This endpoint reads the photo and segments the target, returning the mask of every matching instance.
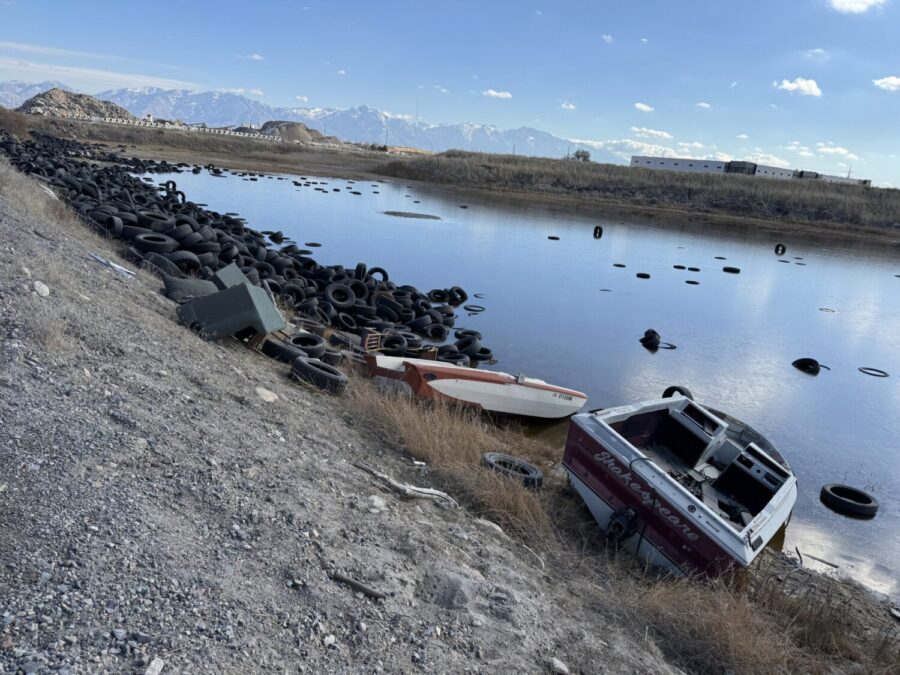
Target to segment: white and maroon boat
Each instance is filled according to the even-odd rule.
[[[578,391],[553,385],[539,379],[499,372],[465,367],[433,360],[388,356],[377,353],[367,353],[366,360],[369,374],[374,377],[385,377],[405,384],[417,395],[438,399],[456,401],[488,411],[525,416],[553,419],[569,416],[579,411],[586,403],[587,395]]]
[[[649,564],[675,574],[716,576],[733,569],[747,567],[790,517],[797,495],[796,479],[787,462],[773,446],[755,430],[728,415],[696,403],[681,395],[573,416],[562,462],[574,487],[608,536]]]

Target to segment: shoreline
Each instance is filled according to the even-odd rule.
[[[29,388],[23,405],[17,397],[16,412],[25,413],[40,401],[48,403],[40,411],[59,415],[70,423],[80,415],[66,408],[70,396],[113,428],[110,445],[75,447],[85,454],[78,462],[95,468],[89,478],[103,486],[116,486],[112,495],[125,498],[138,497],[135,507],[121,501],[122,512],[92,517],[91,485],[76,474],[69,476],[70,464],[61,456],[46,468],[85,490],[66,495],[63,503],[84,498],[84,522],[98,522],[104,527],[84,528],[80,520],[65,532],[84,549],[93,551],[94,535],[134,538],[126,526],[138,529],[138,539],[152,547],[143,554],[159,556],[163,573],[183,561],[171,552],[184,544],[202,556],[192,561],[205,577],[222,578],[222,560],[254,575],[254,593],[263,592],[267,602],[285,610],[296,603],[296,593],[303,593],[332,614],[343,611],[364,617],[370,626],[391,638],[392,625],[383,630],[363,600],[340,594],[322,574],[322,565],[337,560],[370,583],[397,589],[397,606],[421,615],[419,619],[437,625],[447,621],[441,607],[428,604],[434,577],[430,565],[441,568],[440,557],[464,548],[455,566],[485,580],[488,587],[503,589],[500,608],[491,608],[497,597],[485,598],[488,630],[468,633],[458,624],[443,627],[444,640],[430,639],[431,658],[440,658],[445,642],[462,631],[463,641],[490,642],[492,631],[502,643],[534,622],[555,637],[548,643],[539,632],[525,633],[526,643],[507,658],[520,657],[522,649],[528,649],[528,661],[515,664],[521,668],[540,668],[536,654],[559,650],[562,660],[578,668],[589,669],[594,659],[612,659],[613,665],[624,668],[665,669],[657,655],[666,654],[672,664],[684,657],[677,642],[682,624],[702,632],[714,625],[719,627],[699,645],[707,653],[717,638],[726,639],[733,627],[720,624],[730,617],[712,614],[700,619],[672,612],[671,598],[686,603],[707,599],[740,603],[741,597],[726,589],[691,581],[672,583],[644,576],[635,587],[627,587],[629,573],[601,573],[605,554],[595,536],[582,542],[580,559],[577,554],[577,537],[571,543],[575,548],[546,553],[551,563],[549,572],[523,552],[511,553],[519,543],[514,535],[495,543],[486,541],[486,535],[463,531],[465,538],[458,536],[468,517],[480,514],[477,510],[452,517],[437,510],[417,511],[410,504],[391,501],[386,509],[364,496],[367,484],[343,466],[352,459],[377,459],[408,480],[431,482],[442,467],[433,459],[429,474],[412,468],[402,460],[423,450],[399,439],[386,443],[349,402],[326,399],[281,380],[279,366],[229,342],[206,342],[173,323],[174,305],[157,293],[161,282],[142,270],[131,287],[108,277],[84,255],[72,257],[73,249],[101,250],[111,256],[121,249],[120,243],[93,236],[82,223],[73,222],[66,228],[50,218],[44,218],[45,235],[31,234],[32,226],[19,227],[16,257],[7,256],[8,277],[14,286],[28,284],[17,260],[27,260],[35,277],[47,279],[52,291],[45,305],[38,295],[29,293],[9,307],[19,322],[37,321],[27,325],[17,339],[39,358],[15,359],[15,368]],[[818,591],[811,592],[812,583],[799,586],[803,595],[793,597],[790,613],[802,606],[831,608],[830,592],[840,583],[824,575],[808,572]],[[269,612],[252,608],[252,598],[237,584],[223,605],[260,623]],[[329,651],[330,644],[315,654],[319,667],[327,668],[331,654],[363,656],[368,643],[353,640],[353,629],[339,634],[348,652]],[[41,498],[42,492],[30,488],[46,475],[35,470],[2,477],[19,494]],[[868,603],[869,594],[862,594],[859,616],[869,619],[860,629],[881,630],[891,619],[878,620],[872,612],[883,611],[883,601]],[[614,645],[602,647],[586,637],[573,648],[570,632],[588,621]],[[271,410],[255,399],[254,385],[273,388],[284,402]],[[84,347],[77,364],[96,373],[97,381],[89,385],[79,372],[72,374],[69,347]],[[625,609],[608,601],[592,602],[603,597],[609,586],[635,594]],[[442,607],[461,611],[480,586],[466,579],[448,587],[455,595],[461,587],[466,598],[461,607]],[[774,620],[763,610],[768,606],[761,604],[748,627],[775,629]],[[153,416],[164,410],[174,417],[173,427],[163,434],[156,429]],[[839,667],[852,665],[842,650],[839,659],[829,652],[809,654]],[[234,423],[254,432],[250,445],[232,439]],[[225,634],[217,658],[225,659],[232,652],[235,630]],[[601,629],[614,625],[619,633],[626,623],[629,640],[622,644]],[[306,549],[301,563],[293,546],[295,534],[301,542],[315,541]],[[377,545],[385,527],[399,544],[382,548]],[[51,340],[54,321],[66,320],[68,328],[57,340]],[[184,658],[151,635],[148,641],[176,659]],[[453,671],[482,660],[459,657],[454,654]],[[71,392],[56,391],[57,378],[42,375],[48,371],[69,374],[58,383]],[[757,594],[766,602],[781,602],[781,588],[775,588],[770,595]],[[149,533],[142,530],[145,520],[160,521],[164,526]],[[91,396],[97,385],[115,392],[104,398]],[[277,650],[292,643],[267,643],[271,638],[263,630],[259,638]],[[367,541],[365,561],[351,544]],[[391,651],[391,665],[399,665],[405,653]],[[31,189],[46,202],[50,199],[30,179]],[[754,666],[729,653],[730,663],[740,662],[749,671]],[[40,366],[39,377],[26,378],[34,362]],[[373,519],[372,509],[381,514],[390,509],[391,519]],[[299,516],[306,538],[291,529]],[[125,545],[106,554],[113,557],[129,553]],[[207,551],[204,543],[211,535],[217,543],[213,551]],[[506,624],[525,610],[514,631]],[[405,590],[407,582],[400,582],[412,575],[416,584],[412,590]],[[133,480],[132,472],[152,476],[153,480]],[[102,611],[92,628],[110,620]],[[50,312],[47,325],[34,309]],[[467,474],[484,473],[466,464],[463,468]],[[273,561],[284,568],[284,574],[273,573]],[[403,548],[403,531],[411,542],[411,549]],[[329,513],[327,526],[310,521],[325,517]],[[320,446],[330,450],[326,458],[316,453]],[[206,518],[215,525],[211,531],[202,527]],[[372,571],[373,555],[383,573]],[[438,597],[444,587],[443,576],[437,581]],[[587,521],[583,526],[586,538],[593,531]],[[853,602],[854,590],[839,595]],[[30,550],[33,544],[23,539],[21,549]],[[74,312],[60,312],[60,301],[64,310],[70,302]],[[134,449],[122,449],[121,442],[134,443]],[[108,571],[114,579],[120,576],[115,566]],[[0,299],[20,297],[12,290]],[[302,457],[294,458],[294,447],[301,448]],[[218,595],[222,588],[205,580],[212,588]],[[224,407],[235,420],[219,414]],[[429,548],[431,536],[441,544]],[[33,527],[41,527],[41,518],[34,518]],[[3,381],[5,386],[13,386],[15,378]],[[342,533],[349,528],[353,535],[345,539]],[[19,424],[28,424],[27,418],[16,417]],[[217,608],[203,607],[203,616]],[[654,605],[655,596],[668,601]],[[172,527],[162,514],[179,524]],[[472,542],[479,552],[460,542]],[[544,495],[546,499],[556,498],[557,492]],[[132,513],[145,504],[145,513]],[[27,585],[19,578],[16,590]],[[131,437],[141,433],[142,444]],[[734,641],[729,648],[744,649]],[[175,388],[180,396],[166,395]],[[810,617],[810,632],[817,628]],[[326,490],[324,501],[316,495]],[[422,523],[423,515],[430,520],[427,526]],[[529,589],[540,589],[533,598]],[[222,619],[213,613],[210,622]],[[742,643],[745,634],[733,637]],[[416,415],[427,411],[414,407]],[[188,519],[179,509],[190,511]],[[43,542],[39,532],[31,535]],[[239,625],[237,633],[248,631]],[[287,510],[296,517],[283,516]],[[189,578],[182,579],[192,589]],[[562,587],[571,592],[559,594]],[[78,262],[61,263],[71,258]],[[293,414],[302,408],[304,415]]]

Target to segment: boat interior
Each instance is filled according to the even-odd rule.
[[[730,424],[688,399],[680,399],[667,406],[639,412],[611,423],[611,428],[738,531],[743,530],[765,507],[791,474],[759,446],[763,439],[750,429],[738,423]]]

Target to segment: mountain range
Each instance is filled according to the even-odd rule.
[[[155,117],[192,123],[204,122],[209,126],[261,125],[272,120],[301,122],[310,128],[345,141],[415,147],[436,151],[458,149],[494,153],[512,153],[537,156],[562,157],[577,149],[588,149],[596,161],[620,162],[636,149],[629,146],[630,141],[591,142],[565,139],[535,128],[501,129],[496,126],[470,122],[455,124],[431,124],[361,105],[347,109],[327,108],[275,107],[235,93],[146,87],[108,90],[95,94],[96,98],[116,103],[140,118],[149,113]],[[32,96],[52,87],[66,88],[58,82],[26,83],[19,81],[0,82],[0,105],[13,109]]]

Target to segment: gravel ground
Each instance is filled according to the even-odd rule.
[[[402,501],[350,464],[362,459],[399,479],[425,486],[429,477],[371,435],[336,401],[288,381],[285,367],[231,342],[207,343],[174,322],[175,305],[158,293],[162,283],[142,271],[130,282],[87,257],[90,251],[115,260],[112,245],[74,223],[36,221],[0,196],[0,672],[118,673],[285,672],[339,673],[486,672],[672,673],[651,642],[636,643],[607,622],[590,600],[602,588],[556,577],[515,541],[461,509],[448,510],[426,501]],[[336,570],[386,594],[374,600],[329,577]]]

